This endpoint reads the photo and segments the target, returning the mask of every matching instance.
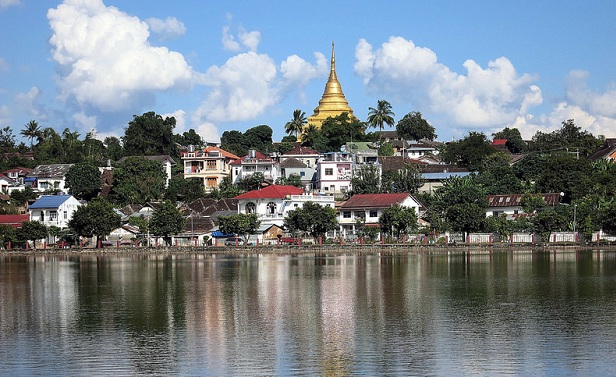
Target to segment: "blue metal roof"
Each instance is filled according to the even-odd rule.
[[[57,208],[72,196],[68,195],[46,195],[41,197],[35,202],[29,206],[29,209],[38,209]]]
[[[422,172],[421,177],[426,180],[444,180],[451,177],[463,177],[467,176],[471,174],[471,172],[437,172],[435,173],[423,173]]]
[[[233,234],[225,234],[220,231],[221,230],[217,230],[212,232],[212,237],[232,237],[235,235]]]

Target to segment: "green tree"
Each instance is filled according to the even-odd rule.
[[[390,234],[397,239],[399,239],[401,235],[416,231],[418,226],[417,223],[417,215],[414,208],[402,207],[399,205],[393,205],[383,210],[382,214],[379,218],[379,222],[381,229],[384,234]]]
[[[526,143],[523,139],[520,132],[517,128],[504,128],[503,130],[492,134],[494,139],[506,139],[506,147],[510,153],[517,154],[523,152],[527,147]]]
[[[17,231],[17,238],[24,242],[31,240],[33,241],[33,247],[36,248],[36,241],[42,239],[46,238],[48,234],[48,230],[46,226],[40,222],[36,221],[26,221],[21,224],[21,226]]]
[[[393,146],[389,143],[384,143],[380,145],[378,149],[378,156],[392,156],[394,155],[394,151]]]
[[[115,229],[121,226],[121,216],[115,212],[112,204],[103,198],[97,197],[92,200],[87,204],[77,208],[69,222],[69,226],[78,236],[85,237],[96,237],[96,245],[101,241]]]
[[[307,119],[305,113],[299,109],[295,109],[293,113],[293,119],[285,124],[285,132],[289,135],[294,135],[296,140],[303,130],[307,122]]]
[[[531,220],[534,232],[540,234],[543,241],[547,241],[547,238],[551,232],[572,230],[570,221],[573,217],[571,212],[568,206],[558,206],[554,207],[549,207],[539,212],[532,217]]]
[[[100,190],[101,186],[101,174],[98,168],[94,165],[88,162],[78,163],[71,166],[68,170],[65,177],[65,185],[69,188],[69,193],[79,199],[90,200],[96,196]]]
[[[304,129],[301,138],[302,142],[302,146],[308,147],[318,151],[325,151],[328,149],[327,145],[327,141],[321,130],[313,124],[308,124]]]
[[[82,149],[83,159],[76,162],[89,162],[97,166],[103,166],[107,164],[106,149],[104,143],[100,140],[96,139],[96,135],[92,132],[88,132],[85,138],[82,143]]]
[[[254,127],[250,128],[244,133],[244,137],[245,147],[248,149],[254,149],[261,152],[266,155],[273,150],[273,138],[272,140],[273,130],[269,126],[265,125],[261,125]]]
[[[244,191],[244,192],[248,191],[257,190],[261,188],[265,179],[263,173],[257,172],[242,178],[238,181],[237,185],[240,191]]]
[[[351,182],[352,194],[373,194],[381,192],[381,171],[376,165],[364,165],[355,169]]]
[[[171,245],[171,236],[182,232],[186,221],[186,219],[171,201],[167,200],[155,209],[152,215],[149,225],[151,233],[156,236],[162,237],[166,244],[169,246]]]
[[[247,243],[250,235],[256,232],[260,224],[257,215],[253,213],[247,214],[241,213],[229,216],[223,216],[219,217],[219,227],[221,231],[226,234],[236,234],[243,237],[245,245]]]
[[[498,152],[491,144],[484,133],[470,132],[467,136],[460,140],[448,144],[440,155],[444,162],[456,164],[461,167],[467,168],[470,170],[477,170],[481,162],[485,156]]]
[[[520,204],[524,212],[528,214],[533,214],[546,206],[546,202],[541,194],[534,194],[524,193],[520,201]]]
[[[7,126],[1,129],[0,130],[0,148],[5,151],[11,151],[15,148],[16,144],[16,138],[11,127]]]
[[[345,144],[348,141],[366,141],[365,125],[357,119],[348,115],[349,114],[345,112],[335,117],[329,117],[321,124],[321,132],[324,138],[325,144],[319,152],[328,152],[339,151],[341,146]]]
[[[39,140],[36,146],[36,159],[40,164],[64,163],[66,156],[63,143],[62,138],[53,128],[48,127],[43,129],[40,135]]]
[[[277,179],[276,184],[279,185],[288,185],[303,188],[303,184],[301,180],[301,178],[298,174],[292,173],[294,174],[289,175],[289,177],[284,178],[282,177]]]
[[[217,200],[227,198],[232,198],[239,195],[241,192],[240,188],[232,183],[231,178],[228,176],[224,177],[218,187],[213,189],[208,195],[210,197]]]
[[[134,115],[133,118],[125,132],[123,139],[124,152],[126,156],[177,155],[175,143],[173,143],[173,130],[176,124],[175,117],[163,117],[153,112],[147,112],[140,116]]]
[[[533,151],[540,151],[544,152],[558,150],[562,150],[574,154],[579,157],[587,156],[600,147],[603,142],[603,138],[597,138],[587,131],[582,131],[580,127],[576,126],[573,118],[562,122],[561,128],[550,133],[544,133],[539,131],[533,136],[528,148]]]
[[[32,189],[31,187],[26,187],[22,190],[15,190],[11,192],[10,197],[11,203],[17,206],[22,206],[26,204],[31,201],[35,200],[39,196]]]
[[[316,203],[310,202],[306,202],[303,207],[290,211],[284,219],[284,226],[293,234],[300,232],[305,232],[311,235],[316,242],[320,237],[324,237],[328,231],[335,230],[338,226],[335,209],[327,206],[322,206]]]
[[[116,137],[110,136],[111,137],[106,137],[103,143],[106,148],[105,154],[106,158],[112,161],[118,161],[124,155],[124,151],[121,142],[121,140]]]
[[[394,170],[383,173],[382,182],[382,192],[395,193],[399,193],[406,192],[416,194],[425,181],[422,177],[417,166],[415,165],[406,165],[402,170]]]
[[[39,139],[41,136],[41,131],[40,127],[36,121],[32,120],[26,124],[24,129],[20,132],[21,135],[29,139],[30,140],[31,148],[32,150],[33,144],[33,140],[35,139]]]
[[[480,187],[475,184],[473,177],[468,176],[464,177],[452,177],[446,180],[443,185],[437,189],[432,200],[432,219],[440,218],[444,222],[443,227],[457,231],[463,231],[468,232],[480,230],[482,228],[485,217],[485,209],[487,206],[487,201]]]
[[[386,123],[389,127],[393,126],[395,122],[394,117],[395,115],[389,102],[385,100],[377,100],[377,108],[369,107],[367,122],[369,126],[374,128],[378,128],[381,133]]]
[[[180,201],[185,203],[189,203],[205,196],[204,186],[200,179],[185,179],[179,175],[171,179],[164,195],[164,199],[170,200],[174,203]]]
[[[502,153],[494,153],[484,157],[478,168],[479,172],[475,179],[475,183],[482,187],[484,194],[511,194],[523,192],[523,187],[522,183],[516,175],[511,167],[509,158]]]
[[[4,224],[0,224],[0,247],[4,248],[4,249],[8,248],[9,241],[12,245],[13,243],[14,245],[17,240],[17,233],[16,228],[13,227],[9,225]]]
[[[76,131],[72,131],[68,128],[65,128],[62,134],[62,150],[61,163],[75,163],[81,161],[83,158],[83,143],[79,138],[80,134]]]
[[[238,156],[245,156],[248,151],[245,140],[244,141],[244,136],[241,132],[236,130],[230,131],[224,131],[221,136],[221,148],[224,150],[234,154]]]
[[[397,135],[405,140],[413,140],[418,141],[423,139],[430,140],[434,140],[437,136],[434,127],[429,124],[422,116],[421,112],[411,112],[407,114],[396,124]]]
[[[164,193],[166,178],[162,165],[156,161],[148,160],[142,157],[128,157],[113,171],[114,180],[114,184],[111,197],[114,202],[121,205],[128,204],[145,204],[150,201],[156,200],[162,198]]]

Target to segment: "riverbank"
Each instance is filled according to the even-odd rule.
[[[329,244],[325,245],[245,246],[192,247],[188,246],[182,247],[147,247],[70,248],[59,249],[55,248],[22,250],[1,250],[0,255],[82,255],[105,254],[142,254],[163,255],[186,254],[223,255],[235,256],[248,255],[280,255],[351,254],[366,255],[381,254],[437,254],[458,253],[487,254],[497,252],[574,252],[584,250],[607,251],[616,251],[616,244],[481,244],[429,245],[395,244],[347,245]]]

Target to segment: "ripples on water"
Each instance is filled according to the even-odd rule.
[[[0,257],[0,374],[13,376],[88,375],[122,376],[126,375],[237,376],[385,375],[458,376],[467,375],[615,375],[616,337],[616,258],[612,252],[557,253],[527,253],[522,254],[362,256],[286,256],[214,257],[201,255],[151,256],[90,256]]]

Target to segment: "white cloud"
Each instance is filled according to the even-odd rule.
[[[246,47],[251,51],[257,51],[257,49],[261,39],[260,32],[254,31],[248,32],[244,30],[240,30],[238,37],[242,44]]]
[[[229,32],[230,28],[229,26],[224,26],[222,32],[222,40],[223,48],[227,51],[236,52],[240,50],[241,48],[240,44],[236,41],[234,36]]]
[[[160,38],[164,40],[176,38],[184,35],[186,31],[185,25],[175,17],[168,17],[164,20],[156,18],[149,18],[145,20],[149,27],[152,32],[160,36]]]
[[[403,102],[408,102],[422,110],[446,116],[452,125],[477,129],[508,125],[520,116],[524,117],[530,108],[542,103],[541,91],[538,86],[530,84],[536,79],[530,75],[519,75],[510,61],[505,56],[489,62],[487,68],[483,68],[472,60],[467,60],[462,66],[467,70],[465,75],[457,74],[439,62],[435,53],[430,49],[417,46],[411,41],[400,37],[392,37],[374,52],[371,44],[361,39],[356,47],[355,72],[362,77],[368,91],[393,97]]]
[[[1,106],[0,107],[0,127],[12,126],[11,121],[12,123],[9,106],[3,105]],[[14,130],[15,132],[19,132],[20,131]]]
[[[103,111],[117,111],[134,108],[138,105],[151,101],[156,91],[163,91],[189,85],[193,72],[181,54],[171,51],[164,47],[153,47],[148,43],[149,32],[147,24],[136,17],[130,16],[114,7],[107,7],[99,0],[66,0],[56,8],[49,10],[47,15],[52,31],[51,42],[53,59],[60,65],[59,85],[63,99],[73,99],[79,104],[93,107]]]
[[[316,65],[311,64],[297,55],[292,55],[286,58],[280,65],[280,71],[282,75],[283,86],[287,88],[291,88],[299,90],[301,99],[304,100],[303,87],[304,89],[311,79],[323,77],[327,74],[329,69],[328,62],[324,55],[320,52],[315,53]]]
[[[76,128],[84,138],[88,132],[92,132],[96,135],[97,117],[95,116],[89,116],[82,112],[76,113],[71,116],[76,123]]]
[[[39,121],[47,120],[47,115],[45,110],[43,106],[39,104],[39,100],[42,92],[38,87],[33,87],[26,93],[20,93],[16,95],[15,99],[15,103],[17,107],[27,112],[30,116]]]
[[[8,7],[16,5],[18,5],[22,2],[19,0],[0,0],[0,9],[8,8]]]
[[[211,89],[209,95],[196,112],[198,119],[206,119],[211,122],[225,122],[242,121],[252,119],[263,113],[265,109],[279,101],[276,77],[276,65],[269,56],[252,52],[247,52],[232,57],[222,66],[213,66],[209,68],[205,76],[205,82]]]
[[[585,71],[571,71],[567,81],[567,96],[568,100],[580,106],[586,110],[599,116],[616,118],[616,88],[613,87],[604,93],[599,93],[590,89],[586,83],[589,73]]]
[[[181,134],[186,131],[186,113],[184,110],[180,109],[170,113],[164,114],[160,114],[163,119],[169,117],[174,117],[176,121],[176,125],[173,131],[174,134]]]

